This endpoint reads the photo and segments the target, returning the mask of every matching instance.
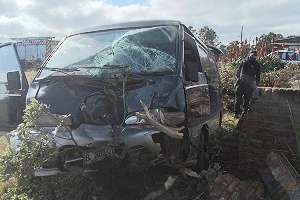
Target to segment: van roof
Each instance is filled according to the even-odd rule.
[[[101,31],[108,30],[121,29],[130,28],[149,27],[155,26],[172,25],[178,26],[182,23],[180,21],[172,20],[153,20],[149,21],[136,21],[121,23],[112,24],[108,25],[98,26],[88,28],[79,30],[72,33],[69,36],[85,33]]]

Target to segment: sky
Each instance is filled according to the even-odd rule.
[[[261,34],[271,32],[280,33],[285,36],[294,35],[300,35],[300,0],[148,0],[144,1],[140,0],[0,0],[0,41],[13,37],[42,36],[54,36],[59,39],[76,30],[88,27],[121,22],[139,20],[166,19],[173,19],[182,21],[185,25],[197,28],[208,26],[214,29],[217,33],[221,42],[225,44],[234,40],[239,40],[240,36],[241,27],[244,26],[244,37],[252,40]]]

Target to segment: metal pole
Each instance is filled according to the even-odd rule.
[[[241,40],[241,44],[243,41],[243,26],[242,24],[241,33],[241,39],[240,37]]]

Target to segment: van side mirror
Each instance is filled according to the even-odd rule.
[[[18,71],[13,71],[11,72],[7,72],[7,90],[10,91],[16,91],[22,88],[21,87],[20,72]]]

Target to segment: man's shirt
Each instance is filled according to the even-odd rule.
[[[261,69],[260,65],[257,61],[253,61],[248,59],[249,60],[244,61],[239,67],[236,75],[238,79],[246,79],[256,81],[257,85],[260,81],[260,75]]]

